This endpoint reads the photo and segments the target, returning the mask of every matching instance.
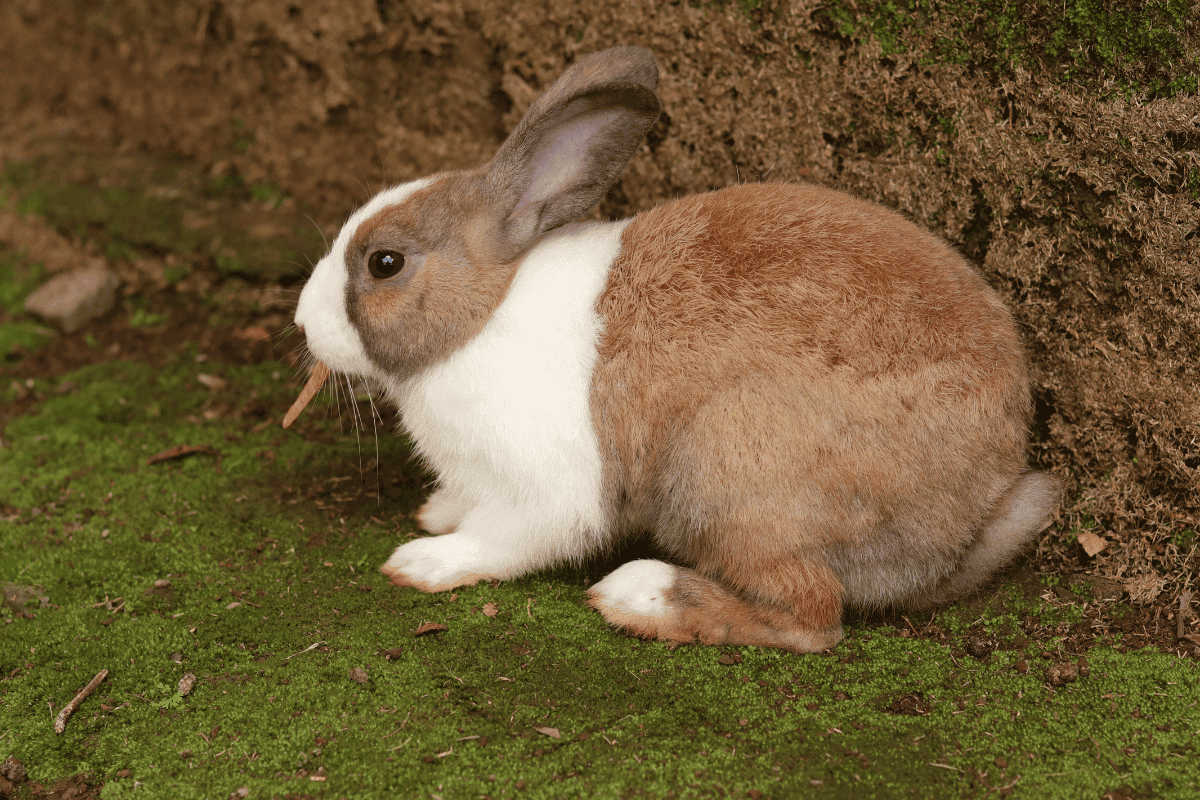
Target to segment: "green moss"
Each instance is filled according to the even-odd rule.
[[[290,236],[254,235],[251,225],[238,223],[239,204],[252,201],[260,208],[276,209],[288,199],[280,187],[268,182],[246,189],[239,179],[223,179],[210,186],[210,197],[226,204],[220,209],[202,208],[175,190],[148,190],[142,187],[102,186],[59,182],[54,176],[42,174],[41,166],[33,161],[8,164],[0,175],[0,183],[17,193],[16,209],[23,214],[36,214],[63,233],[97,243],[110,260],[129,260],[171,252],[208,260],[222,271],[270,279],[292,272],[325,248],[319,232],[307,224],[272,227],[291,228]],[[170,267],[168,281],[174,283],[191,272],[189,263]]]
[[[30,352],[41,347],[55,336],[56,332],[29,318],[24,311],[24,302],[27,296],[45,280],[46,274],[43,264],[30,262],[21,254],[0,248],[0,358],[6,357],[19,347]]]
[[[390,587],[374,569],[397,543],[416,534],[410,520],[425,478],[412,467],[393,468],[381,482],[387,501],[374,502],[371,475],[360,479],[355,437],[316,427],[307,441],[255,409],[284,409],[294,393],[273,366],[198,365],[187,346],[162,370],[120,361],[73,372],[74,394],[49,393],[34,414],[10,422],[0,457],[0,490],[7,520],[0,523],[0,580],[32,587],[50,604],[0,621],[0,755],[16,755],[41,782],[88,770],[106,782],[105,797],[206,798],[248,786],[251,796],[384,797],[736,796],[795,797],[977,797],[1006,785],[1019,797],[1093,798],[1100,788],[1130,784],[1159,797],[1185,797],[1200,784],[1192,710],[1199,697],[1195,663],[1151,652],[1120,654],[1100,647],[1087,654],[1091,674],[1059,688],[1047,685],[1048,662],[1002,646],[982,662],[882,625],[852,624],[832,655],[799,656],[760,648],[669,647],[621,636],[585,605],[585,582],[601,575],[597,565],[432,595]],[[1035,603],[1013,589],[998,592],[983,609],[958,606],[939,613],[937,623],[962,631],[980,621],[999,634]],[[199,370],[224,376],[242,409],[205,422],[202,413],[216,401],[195,379]],[[56,736],[51,717],[102,667],[111,674]],[[212,446],[213,454],[149,465],[147,456],[177,443]],[[403,440],[380,440],[385,463],[409,464]],[[447,626],[444,632],[417,637],[414,631],[427,620]],[[199,680],[185,697],[177,686],[188,671]]]
[[[28,295],[44,282],[46,274],[43,264],[30,262],[22,255],[0,247],[0,312],[9,315],[21,315],[24,311],[24,301]]]
[[[835,0],[817,15],[833,33],[852,40],[875,39],[885,55],[915,51],[926,64],[937,61],[986,66],[1008,72],[1015,66],[1053,72],[1064,82],[1098,87],[1113,79],[1125,92],[1145,93],[1150,98],[1196,93],[1200,68],[1200,58],[1190,45],[1189,27],[1194,25],[1187,0],[1161,0],[1134,3],[1129,0],[1070,0],[1064,4],[1045,0],[970,0],[948,4],[939,0],[872,0],[850,4]]]
[[[34,321],[28,320],[0,323],[0,357],[9,355],[19,348],[28,351],[33,351],[38,349],[54,338],[57,332]]]

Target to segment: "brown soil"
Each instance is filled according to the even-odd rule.
[[[1069,634],[1084,639],[1119,626],[1152,644],[1173,649],[1177,600],[1200,569],[1196,531],[1200,523],[1200,192],[1188,180],[1200,180],[1197,97],[1108,99],[1112,87],[1080,88],[1057,81],[1051,70],[995,72],[953,63],[924,63],[915,51],[885,56],[877,43],[856,43],[839,34],[819,3],[801,2],[748,15],[739,6],[642,1],[489,3],[478,0],[255,2],[248,0],[128,0],[74,4],[18,0],[0,7],[0,164],[43,158],[79,182],[104,185],[105,174],[69,168],[85,153],[95,163],[181,163],[198,175],[275,183],[327,233],[375,188],[435,171],[483,163],[541,89],[578,55],[618,43],[646,45],[659,57],[664,114],[599,213],[625,216],[672,197],[746,180],[809,180],[836,187],[896,208],[957,244],[1010,302],[1025,332],[1035,381],[1036,419],[1031,461],[1063,477],[1068,493],[1058,524],[1044,535],[1031,564],[1033,572],[1104,578],[1138,605],[1118,623],[1098,615]],[[98,358],[154,358],[170,340],[197,340],[203,352],[229,362],[286,357],[296,340],[256,340],[246,330],[287,325],[288,314],[262,299],[282,285],[234,288],[225,300],[242,309],[238,320],[216,327],[199,322],[164,331],[134,330],[120,312],[90,328],[99,350],[73,334],[0,370],[7,377],[53,376]],[[126,297],[141,294],[188,308],[229,283],[213,265],[176,286],[163,279],[163,262],[109,263],[126,281]],[[51,269],[97,253],[69,234],[9,219],[6,242],[44,255]],[[1108,547],[1090,558],[1075,538],[1081,529],[1102,537]]]

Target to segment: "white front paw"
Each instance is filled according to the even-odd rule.
[[[448,534],[442,537],[417,539],[399,547],[381,568],[381,572],[388,576],[391,582],[399,586],[411,586],[425,592],[438,592],[496,577],[490,574],[480,560],[477,549],[469,540],[459,534]]]

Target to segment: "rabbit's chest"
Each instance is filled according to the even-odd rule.
[[[554,473],[588,474],[598,481],[601,464],[588,400],[602,326],[595,304],[604,287],[609,266],[619,253],[622,223],[570,225],[546,238],[526,256],[503,302],[477,336],[447,358],[406,381],[388,388],[401,413],[403,422],[421,453],[435,470],[478,469],[527,481],[553,481]]]

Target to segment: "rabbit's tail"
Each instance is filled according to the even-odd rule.
[[[1034,537],[1049,525],[1061,498],[1061,486],[1059,480],[1046,472],[1030,472],[1021,476],[1002,497],[983,525],[977,538],[965,553],[957,570],[941,581],[932,591],[913,598],[906,605],[912,608],[926,608],[957,600],[982,587],[996,572],[1014,559]]]

